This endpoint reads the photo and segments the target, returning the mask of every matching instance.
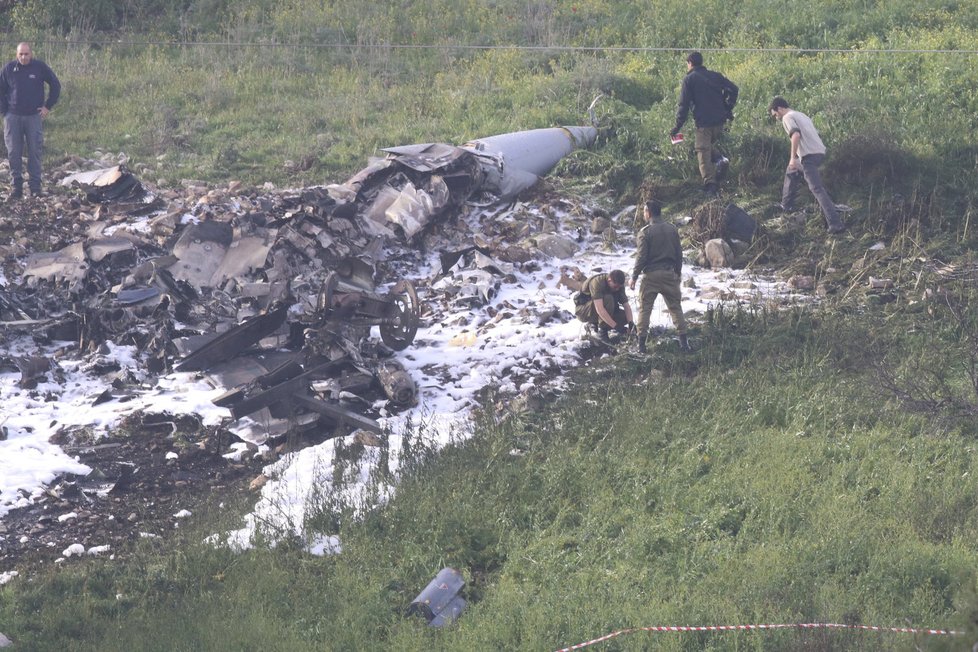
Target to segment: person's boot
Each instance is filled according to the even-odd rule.
[[[646,345],[647,339],[647,335],[638,335],[638,352],[642,354],[647,353],[647,349]]]
[[[598,328],[598,338],[603,342],[609,342],[609,334],[610,328],[606,323],[601,323]]]
[[[681,351],[687,352],[692,351],[688,341],[687,335],[684,333],[678,335],[679,341],[679,346]]]
[[[20,201],[23,197],[23,192],[22,185],[16,183],[12,188],[12,190],[7,199],[9,201]]]

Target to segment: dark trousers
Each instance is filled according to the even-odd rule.
[[[42,168],[41,164],[43,145],[42,119],[39,113],[25,116],[8,113],[4,118],[4,138],[8,153],[9,164],[12,181],[15,188],[20,188],[23,183],[23,153],[26,143],[27,155],[27,170],[30,178],[28,183],[32,191],[40,191]]]
[[[835,204],[823,184],[819,168],[824,159],[824,154],[810,154],[801,158],[801,170],[786,170],[782,193],[782,207],[786,210],[792,210],[799,191],[802,180],[805,181],[820,207],[825,219],[828,228],[838,227],[842,224]]]

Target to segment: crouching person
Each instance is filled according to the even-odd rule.
[[[609,331],[613,330],[623,335],[631,331],[634,327],[632,311],[625,290],[626,276],[622,270],[614,270],[608,273],[600,273],[591,277],[586,281],[577,297],[576,315],[579,320],[597,328],[599,338],[604,341],[608,341]]]
[[[687,325],[681,305],[681,288],[682,252],[678,229],[672,224],[664,221],[661,216],[661,205],[655,200],[645,203],[644,215],[647,225],[639,232],[634,266],[630,286],[633,290],[640,275],[642,279],[639,294],[638,344],[639,352],[645,353],[652,308],[658,294],[662,295],[677,330],[681,349],[688,352]]]

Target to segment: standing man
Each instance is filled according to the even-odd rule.
[[[639,276],[643,275],[639,293],[638,346],[639,353],[645,353],[651,312],[657,296],[662,294],[678,333],[680,348],[684,351],[690,351],[687,336],[687,325],[681,305],[681,288],[682,252],[678,230],[673,224],[664,221],[661,216],[661,204],[657,201],[647,201],[644,208],[644,215],[647,225],[639,232],[635,263],[629,288],[634,289]]]
[[[769,105],[769,112],[772,117],[780,120],[790,139],[791,146],[789,162],[786,169],[782,192],[781,207],[784,211],[793,211],[802,178],[804,179],[823,212],[829,234],[838,234],[846,229],[840,218],[838,209],[825,188],[821,178],[819,168],[824,159],[826,149],[811,119],[806,115],[790,108],[784,97],[776,96]]]
[[[704,183],[704,193],[715,195],[718,189],[718,173],[722,174],[729,162],[717,147],[727,121],[733,121],[733,109],[737,101],[739,88],[723,75],[704,67],[702,53],[692,51],[687,57],[687,73],[682,82],[675,125],[669,134],[674,137],[679,133],[686,121],[691,106],[696,128],[694,146],[697,155],[700,173]]]
[[[43,135],[42,122],[59,99],[61,84],[51,68],[42,61],[34,58],[30,44],[23,41],[17,45],[15,60],[8,63],[0,72],[0,112],[4,120],[4,136],[12,180],[12,191],[7,200],[17,200],[23,197],[23,186],[22,155],[26,143],[30,193],[37,197],[41,191]],[[49,88],[45,99],[45,83]]]
[[[599,338],[604,341],[608,341],[609,329],[624,335],[634,326],[631,308],[624,288],[626,280],[624,272],[620,270],[614,270],[608,273],[599,273],[589,278],[584,284],[576,299],[576,315],[578,320],[599,328]]]

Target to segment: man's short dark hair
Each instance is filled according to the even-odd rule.
[[[645,202],[645,209],[648,210],[650,215],[654,217],[661,216],[661,202],[658,200],[650,200]]]
[[[768,111],[769,113],[777,109],[782,108],[790,108],[788,103],[784,98],[780,96],[774,97],[769,106]]]
[[[701,53],[697,51],[694,51],[689,53],[686,59],[688,62],[694,66],[703,66],[703,57]]]
[[[626,280],[625,273],[621,270],[616,269],[610,272],[608,276],[611,281],[618,285],[624,285]]]

